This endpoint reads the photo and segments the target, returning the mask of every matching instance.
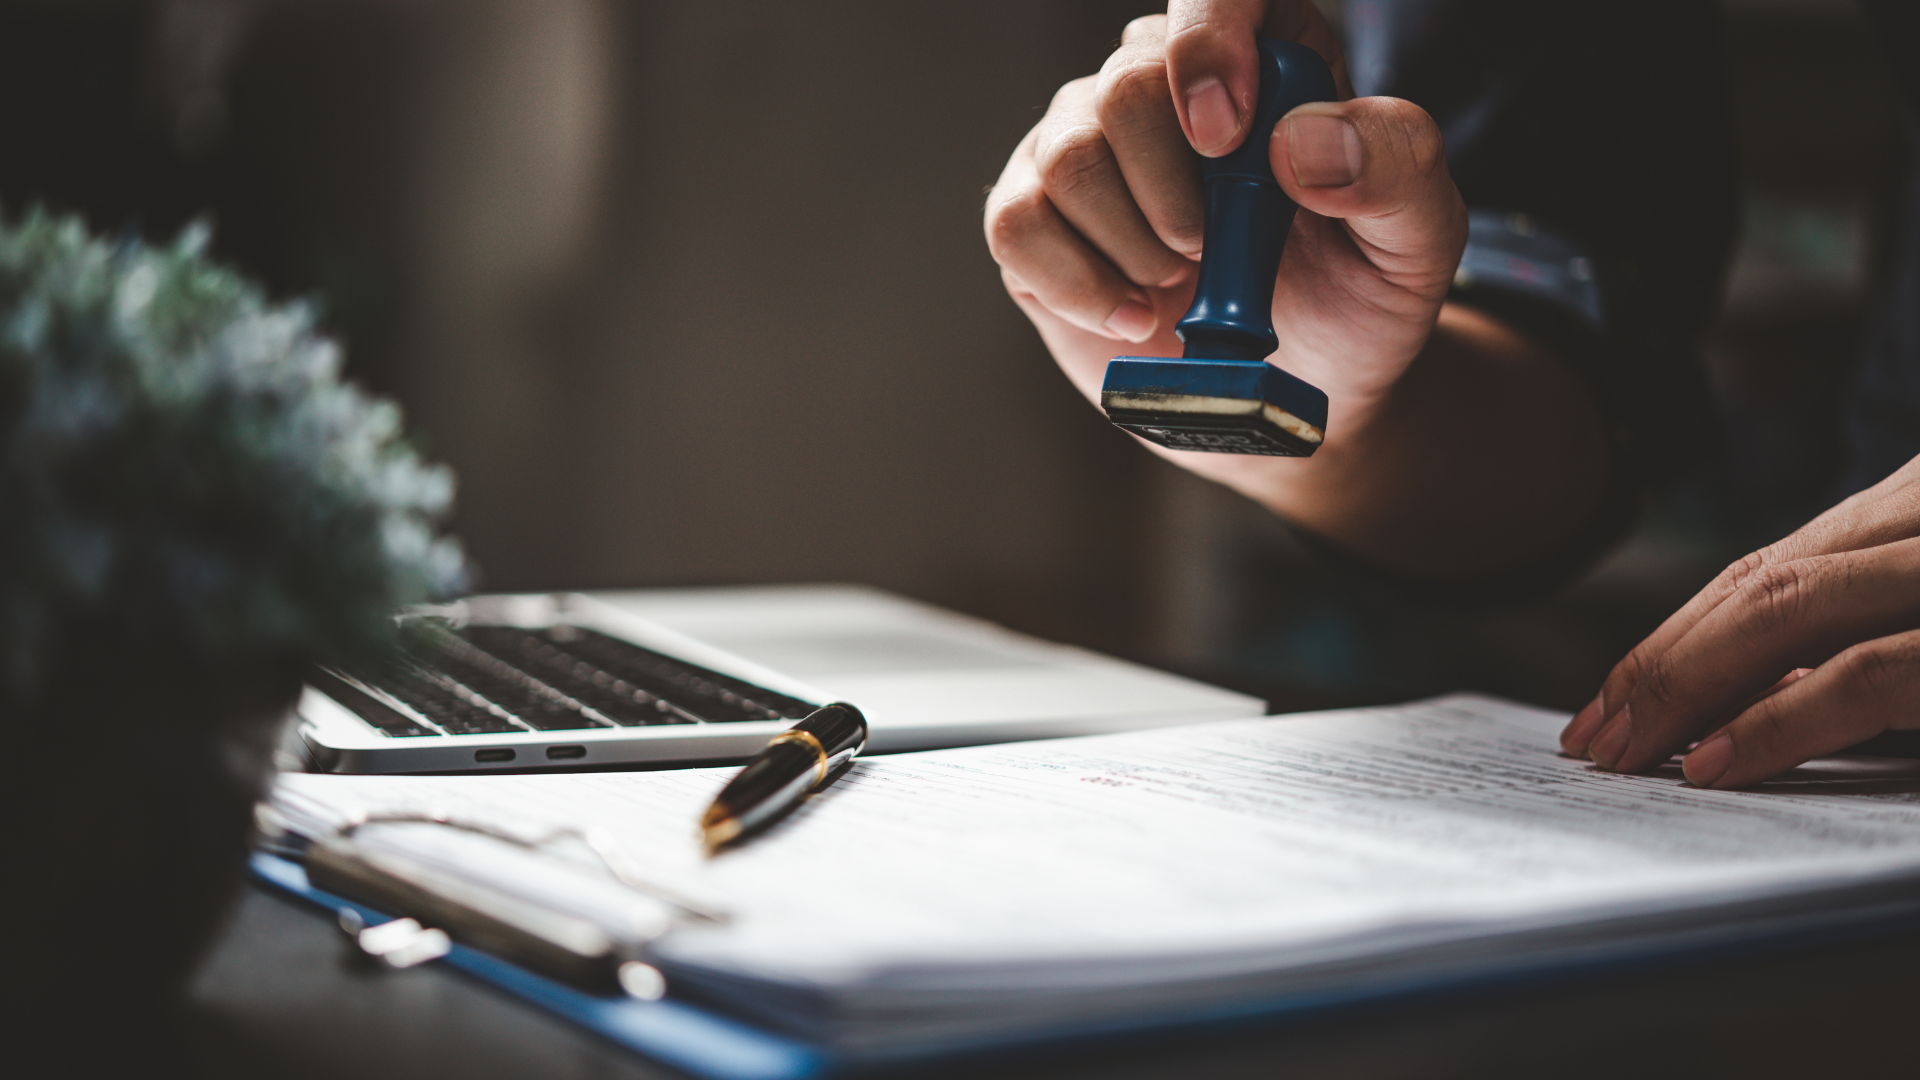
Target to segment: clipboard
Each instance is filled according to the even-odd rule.
[[[713,1080],[797,1080],[826,1075],[835,1064],[824,1050],[671,997],[651,1002],[620,996],[591,994],[456,942],[438,961],[649,1058]],[[254,879],[333,913],[352,910],[369,924],[386,922],[390,915],[312,887],[301,864],[263,851],[252,854],[249,869]]]
[[[1220,1034],[1278,1023],[1302,1023],[1358,1009],[1430,1000],[1441,995],[1459,998],[1557,985],[1600,976],[1862,940],[1920,925],[1920,895],[1862,910],[1804,912],[1758,929],[1750,922],[1719,933],[1692,933],[1671,941],[1644,941],[1635,946],[1545,952],[1459,976],[1386,978],[1349,991],[1268,997],[1150,1016],[1074,1025],[1042,1033],[948,1041],[880,1053],[851,1053],[772,1030],[672,995],[657,1001],[591,994],[457,942],[438,961],[642,1056],[710,1080],[807,1080],[928,1064],[982,1063],[1032,1051],[1152,1044],[1179,1035]],[[274,854],[255,852],[249,866],[254,879],[333,914],[351,910],[369,925],[389,920],[387,914],[312,887],[301,864]]]

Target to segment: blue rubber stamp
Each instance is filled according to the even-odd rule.
[[[1288,230],[1297,208],[1276,183],[1269,164],[1269,134],[1279,118],[1301,103],[1335,100],[1337,91],[1328,67],[1312,49],[1294,42],[1259,39],[1260,84],[1253,122],[1242,145],[1232,153],[1202,162],[1205,204],[1204,246],[1194,301],[1175,329],[1184,346],[1183,359],[1120,356],[1108,363],[1102,393],[1102,406],[1115,425],[1171,449],[1280,456],[1310,456],[1324,440],[1329,399],[1320,390],[1264,361],[1279,346],[1271,320],[1271,300]]]

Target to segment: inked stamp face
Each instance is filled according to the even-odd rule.
[[[1109,409],[1108,416],[1119,427],[1159,445],[1178,450],[1294,457],[1309,456],[1322,439],[1303,439],[1288,428],[1303,428],[1317,435],[1318,431],[1290,416],[1285,418],[1292,423],[1286,428],[1262,415],[1245,415],[1229,418],[1217,418],[1191,414],[1172,420],[1168,414],[1130,414],[1126,411]]]
[[[1263,362],[1117,358],[1109,365],[1102,396],[1102,406],[1114,424],[1156,444],[1179,450],[1297,457],[1310,455],[1324,442],[1325,395],[1285,372]]]

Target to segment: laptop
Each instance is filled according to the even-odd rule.
[[[456,772],[733,762],[750,756],[799,718],[831,700],[853,703],[869,719],[869,754],[1087,734],[1263,714],[1262,700],[1074,647],[1055,644],[878,590],[846,584],[484,596],[410,614],[402,620],[405,653],[377,666],[316,670],[298,706],[299,732],[316,770],[353,773]]]

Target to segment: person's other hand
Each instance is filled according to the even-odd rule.
[[[1344,64],[1333,34],[1309,0],[1174,0],[1169,14],[1136,20],[1100,73],[1064,85],[1039,124],[1020,143],[987,201],[984,229],[1008,291],[1034,323],[1067,376],[1096,403],[1106,364],[1117,353],[1179,356],[1173,325],[1190,303],[1204,224],[1197,151],[1217,157],[1243,141],[1257,91],[1256,35],[1297,40],[1322,53],[1346,91]],[[1275,177],[1298,206],[1276,287],[1272,312],[1281,347],[1271,361],[1326,391],[1331,400],[1329,448],[1391,389],[1428,342],[1467,236],[1465,208],[1449,174],[1438,129],[1423,109],[1399,99],[1369,98],[1301,106],[1276,125],[1269,147]],[[1174,454],[1183,465],[1246,490],[1259,486],[1250,473],[1298,464],[1280,459],[1208,454]]]
[[[1887,731],[1920,728],[1920,511],[1920,457],[1879,484],[1839,504],[1787,538],[1732,565],[1613,669],[1596,700],[1576,715],[1562,734],[1563,750],[1612,770],[1637,773],[1657,766],[1696,739],[1703,740],[1683,761],[1686,778],[1700,787],[1731,788],[1755,783],[1809,759],[1840,750]]]

